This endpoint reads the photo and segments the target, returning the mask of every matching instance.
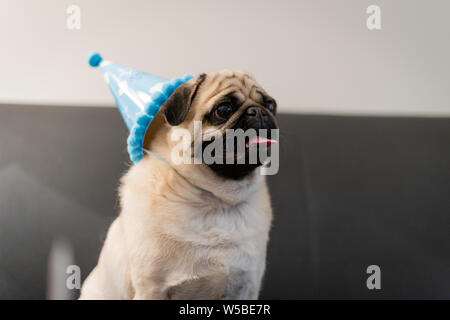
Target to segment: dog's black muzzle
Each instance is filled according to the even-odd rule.
[[[274,116],[267,110],[263,107],[259,106],[249,106],[242,114],[236,122],[232,129],[242,129],[245,131],[249,129],[254,129],[257,131],[261,129],[267,129],[269,135],[271,129],[277,129],[278,125]],[[267,138],[271,138],[268,135]]]

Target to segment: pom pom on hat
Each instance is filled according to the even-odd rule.
[[[88,62],[90,66],[95,67],[99,66],[103,59],[99,53],[94,51],[91,51],[89,54],[88,58]]]

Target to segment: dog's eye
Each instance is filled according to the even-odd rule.
[[[272,112],[274,112],[276,104],[275,103],[273,100],[269,100],[265,102],[265,105],[268,110]]]
[[[230,104],[226,103],[222,103],[215,108],[215,114],[218,119],[226,119],[230,116],[232,112],[232,108]]]

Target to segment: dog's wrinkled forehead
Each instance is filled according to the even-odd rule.
[[[206,111],[212,108],[215,102],[226,96],[230,97],[238,101],[240,105],[246,105],[250,103],[262,103],[264,91],[250,74],[236,71],[224,70],[225,71],[214,72],[206,74],[198,92],[195,103],[197,111]]]

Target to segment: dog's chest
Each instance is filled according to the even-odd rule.
[[[212,205],[208,206],[187,209],[185,214],[183,213],[183,222],[177,225],[172,231],[177,238],[192,245],[212,249],[224,250],[233,249],[229,251],[241,250],[248,251],[258,250],[258,243],[265,243],[264,238],[266,238],[269,229],[270,221],[265,213],[258,206],[252,205],[252,202],[245,202],[232,206],[216,206]]]
[[[171,230],[185,243],[183,257],[189,257],[189,262],[185,261],[178,265],[183,266],[183,270],[174,270],[173,279],[178,279],[172,283],[178,292],[184,292],[192,286],[202,286],[201,283],[216,283],[216,290],[209,290],[221,293],[217,298],[230,299],[248,299],[253,297],[259,285],[260,278],[263,272],[265,263],[265,252],[268,230],[268,226],[263,212],[259,212],[257,208],[244,204],[240,206],[218,208],[213,212],[205,212],[198,214],[196,218],[186,219],[185,224],[177,230]]]

